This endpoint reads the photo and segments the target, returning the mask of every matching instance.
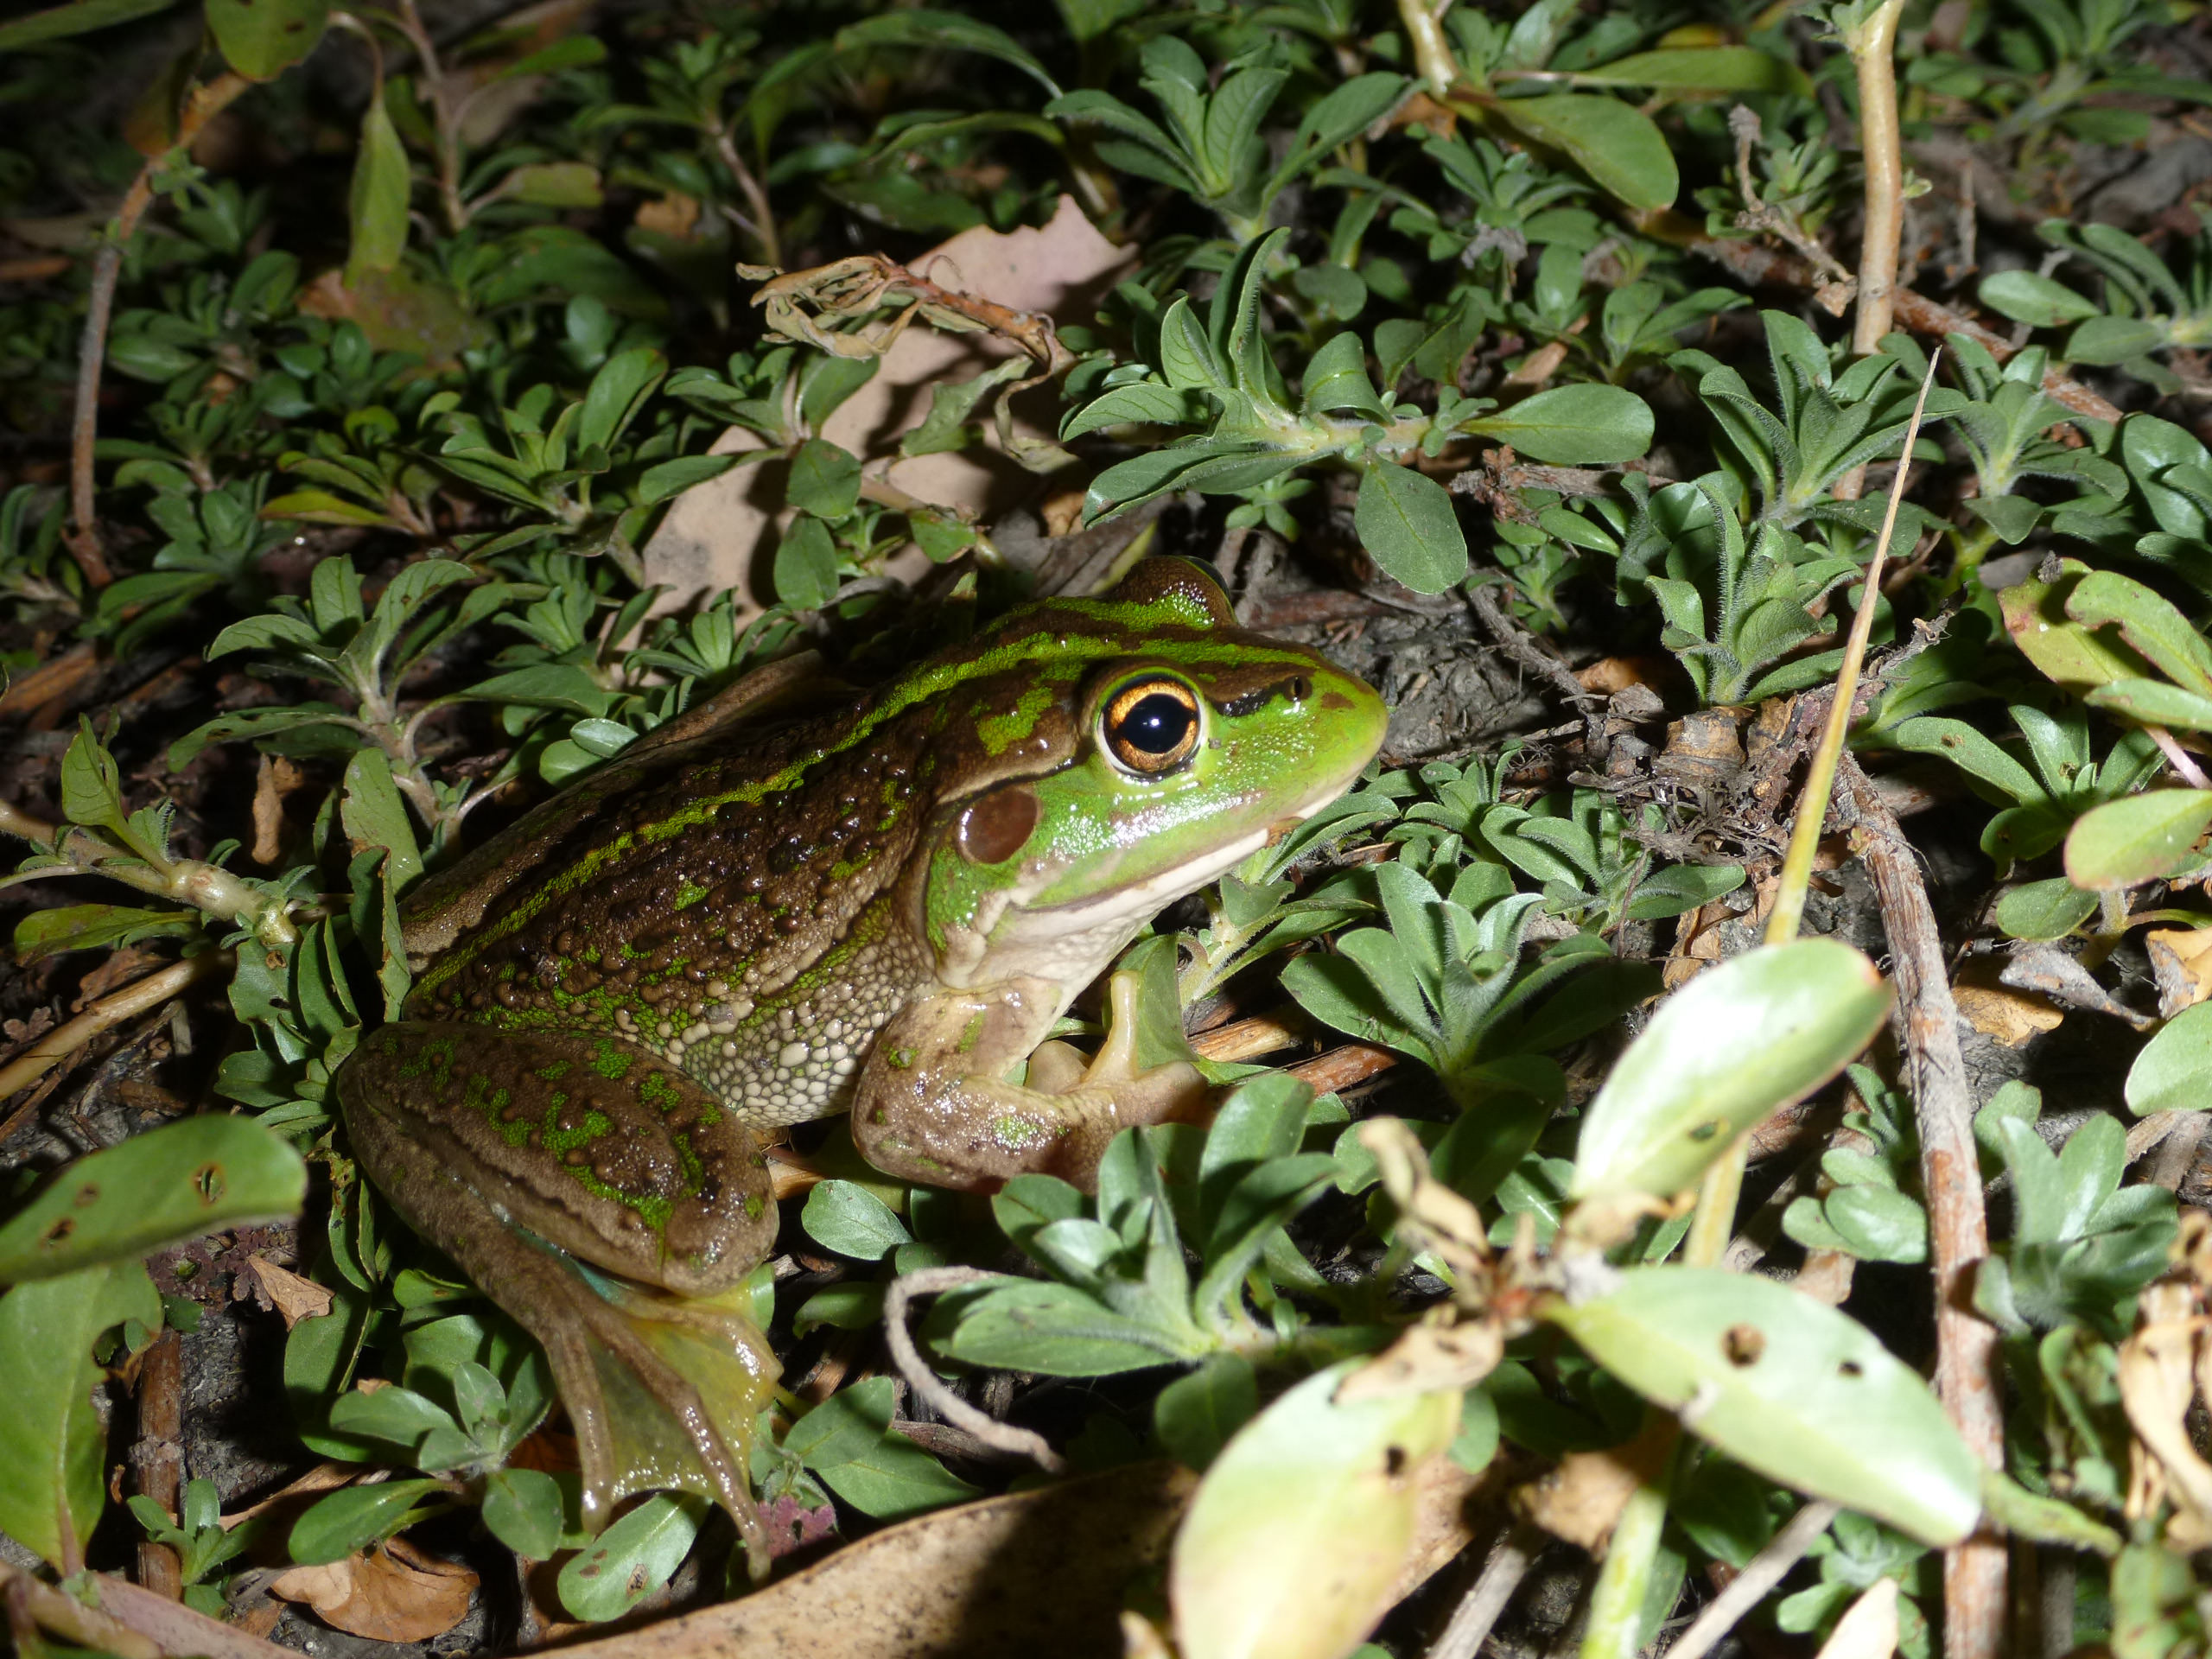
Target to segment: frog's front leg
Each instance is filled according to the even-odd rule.
[[[715,1300],[765,1255],[776,1224],[762,1160],[750,1134],[690,1077],[622,1043],[561,1033],[509,1033],[442,1022],[407,1022],[374,1033],[336,1078],[339,1100],[359,1164],[397,1211],[543,1346],[577,1437],[587,1525],[595,1530],[625,1492],[659,1486],[688,1486],[720,1503],[739,1524],[758,1575],[766,1568],[766,1536],[750,1496],[746,1463],[753,1420],[772,1387],[776,1361],[759,1332]],[[680,1294],[657,1296],[626,1281],[654,1281]],[[622,1278],[593,1274],[585,1261]]]
[[[1129,1063],[1130,988],[1116,976],[1114,1031],[1099,1057],[1071,1086],[1047,1093],[1006,1082],[1002,1074],[1043,1044],[1061,1008],[1062,992],[1050,982],[1022,978],[972,990],[942,990],[916,998],[884,1026],[858,1078],[852,1112],[855,1143],[874,1166],[905,1179],[949,1187],[986,1188],[1023,1173],[1050,1173],[1089,1190],[1109,1141],[1125,1127],[1197,1119],[1206,1104],[1207,1087],[1196,1068],[1182,1061],[1139,1072]]]

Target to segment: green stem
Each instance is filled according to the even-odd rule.
[[[1580,1650],[1580,1659],[1634,1659],[1659,1548],[1679,1450],[1680,1428],[1667,1419],[1668,1433],[1649,1482],[1636,1489],[1614,1526],[1605,1561],[1592,1592],[1589,1618]],[[1653,1412],[1647,1419],[1647,1433],[1656,1427]]]

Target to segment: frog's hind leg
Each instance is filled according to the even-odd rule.
[[[596,1274],[556,1249],[486,1200],[439,1152],[442,1130],[377,1104],[359,1074],[341,1071],[338,1090],[355,1155],[366,1173],[409,1224],[442,1247],[470,1280],[542,1345],[577,1436],[585,1525],[598,1531],[620,1497],[632,1491],[674,1487],[696,1491],[721,1504],[738,1524],[756,1579],[767,1571],[766,1535],[750,1494],[747,1471],[752,1423],[772,1387],[776,1362],[756,1330],[731,1311],[652,1298]]]

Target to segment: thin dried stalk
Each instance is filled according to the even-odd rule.
[[[93,1039],[116,1026],[158,1007],[201,979],[231,968],[234,958],[230,951],[207,951],[156,972],[97,1002],[84,1014],[35,1040],[29,1049],[0,1070],[0,1101],[33,1084]]]
[[[1875,887],[1891,953],[1922,1155],[1936,1295],[1936,1389],[1947,1413],[1976,1456],[1992,1468],[2002,1469],[2004,1452],[1999,1333],[1971,1310],[1974,1266],[1989,1253],[1986,1222],[1972,1123],[1974,1104],[1957,1034],[1959,1017],[1936,921],[1915,853],[1862,771],[1847,757],[1839,772],[1844,807],[1853,823],[1859,855]],[[1948,1659],[1997,1659],[2003,1651],[2007,1599],[2007,1558],[2001,1539],[1981,1532],[1946,1553],[1944,1652]]]
[[[149,160],[133,181],[96,255],[80,344],[72,443],[70,550],[89,585],[97,589],[112,582],[96,521],[94,451],[98,428],[98,406],[109,327],[124,251],[155,198],[155,180],[198,136],[208,120],[251,85],[243,77],[229,72],[194,88],[179,118],[176,140],[170,149]]]
[[[911,1298],[996,1280],[1001,1276],[970,1268],[952,1267],[924,1269],[899,1276],[887,1290],[883,1314],[887,1345],[901,1374],[911,1388],[950,1422],[991,1448],[1029,1458],[1049,1474],[1065,1473],[1067,1464],[1041,1435],[998,1421],[960,1397],[941,1381],[918,1355],[906,1321]]]

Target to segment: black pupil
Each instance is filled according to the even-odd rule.
[[[1165,692],[1156,692],[1142,697],[1122,715],[1116,732],[1121,740],[1133,748],[1149,756],[1173,753],[1187,737],[1197,718],[1194,711],[1178,697]]]

